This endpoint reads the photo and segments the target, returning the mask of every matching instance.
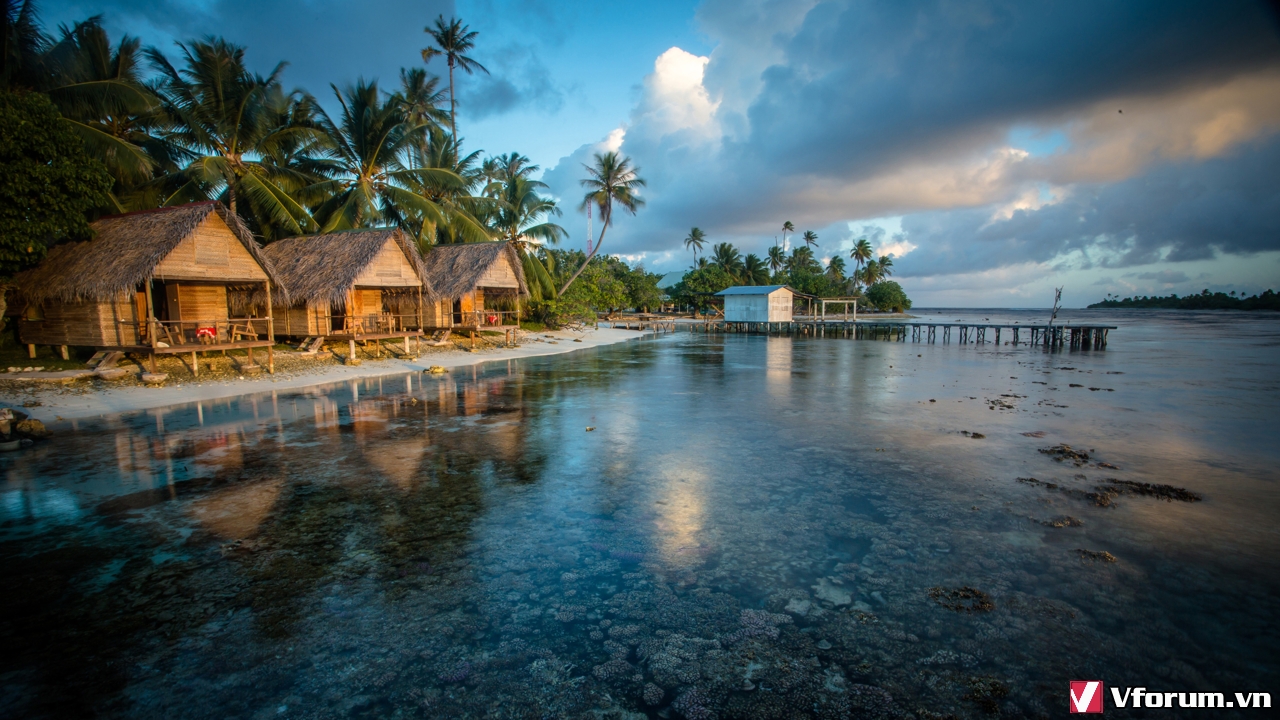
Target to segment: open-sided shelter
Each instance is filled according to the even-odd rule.
[[[724,298],[724,319],[728,322],[791,322],[793,318],[793,300],[796,293],[785,285],[773,285],[769,286],[744,286],[730,287],[715,294]]]
[[[347,340],[354,347],[354,342],[404,337],[407,352],[409,338],[420,336],[430,292],[420,254],[410,238],[401,230],[393,228],[376,228],[283,239],[270,244],[264,251],[289,291],[289,306],[278,303],[275,312],[278,318],[277,331],[286,335],[308,339],[303,343],[317,345],[326,338]]]
[[[423,259],[429,286],[436,299],[426,318],[426,327],[461,330],[507,330],[518,327],[519,302],[529,294],[522,266],[516,249],[509,241],[436,245],[425,254]]]
[[[70,346],[91,346],[100,350],[148,354],[155,372],[155,354],[192,353],[192,371],[198,373],[197,352],[247,348],[252,366],[252,348],[267,347],[269,367],[273,362],[274,327],[270,311],[271,293],[278,280],[246,226],[218,202],[205,202],[107,217],[90,224],[95,234],[92,240],[55,246],[39,266],[15,276],[16,298],[22,305],[18,334],[33,354],[36,345]],[[252,298],[258,293],[267,300],[255,307]]]

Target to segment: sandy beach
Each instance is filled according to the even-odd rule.
[[[48,422],[126,412],[200,400],[211,400],[267,390],[292,389],[346,380],[424,370],[433,365],[454,368],[489,362],[560,354],[637,339],[651,333],[624,329],[601,328],[574,332],[562,330],[533,333],[518,347],[432,350],[415,359],[390,358],[380,359],[363,359],[359,366],[317,362],[313,369],[297,363],[291,371],[231,378],[217,377],[206,380],[174,372],[163,386],[147,386],[134,383],[118,386],[104,385],[99,381],[80,381],[66,385],[10,382],[0,383],[0,406],[20,408],[35,419]]]

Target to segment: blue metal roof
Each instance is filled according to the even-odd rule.
[[[784,285],[770,285],[768,286],[739,286],[731,287],[716,293],[717,296],[730,295],[767,295],[780,289],[791,289]]]

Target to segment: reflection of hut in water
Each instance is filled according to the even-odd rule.
[[[505,330],[517,327],[520,301],[529,294],[520,259],[513,245],[508,242],[485,242],[435,246],[423,256],[428,285],[437,299],[426,315],[427,327],[474,331],[482,329]]]
[[[418,251],[406,234],[394,227],[348,231],[280,240],[269,245],[265,251],[290,293],[291,305],[278,307],[277,331],[285,335],[306,339],[303,344],[317,346],[326,338],[345,339],[351,342],[403,337],[407,347],[409,337],[420,337],[430,286],[425,284],[425,272]]]
[[[196,353],[210,350],[249,349],[266,346],[270,363],[274,330],[268,301],[255,307],[251,299],[256,292],[270,300],[275,274],[244,224],[217,202],[205,202],[109,217],[93,222],[94,240],[55,246],[40,265],[15,277],[16,299],[22,306],[18,333],[33,357],[37,345],[60,346],[65,358],[68,346],[89,346],[100,350],[148,354],[155,372],[154,355],[192,352],[194,372]]]

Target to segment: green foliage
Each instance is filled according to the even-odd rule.
[[[670,288],[669,293],[679,304],[704,310],[712,304],[711,295],[734,285],[736,280],[719,265],[708,265],[707,267],[697,268],[686,273],[678,284]]]
[[[571,270],[583,266],[579,279],[587,282],[575,282],[558,298],[551,292],[531,299],[530,307],[532,318],[553,327],[572,322],[594,322],[597,313],[628,309],[645,310],[657,306],[661,301],[661,293],[656,286],[662,275],[646,272],[642,266],[631,267],[619,258],[611,256],[595,256],[588,261],[583,251],[542,248],[536,262],[540,263],[549,275],[553,284],[564,282]]]
[[[86,239],[91,235],[86,214],[108,205],[112,179],[103,164],[87,155],[82,141],[61,119],[48,97],[35,93],[0,93],[0,207],[0,276],[8,276],[34,264],[43,258],[49,246],[66,239]]]
[[[1280,295],[1269,289],[1259,295],[1254,295],[1247,298],[1242,295],[1238,297],[1221,292],[1211,293],[1206,289],[1199,294],[1180,297],[1175,294],[1165,297],[1150,297],[1146,296],[1108,299],[1088,306],[1088,308],[1148,308],[1202,310],[1230,309],[1245,310],[1280,310]]]
[[[898,283],[886,280],[878,282],[870,286],[866,292],[866,299],[873,305],[883,311],[902,312],[911,308],[912,303]]]

